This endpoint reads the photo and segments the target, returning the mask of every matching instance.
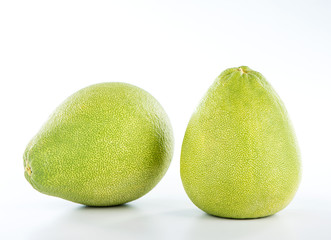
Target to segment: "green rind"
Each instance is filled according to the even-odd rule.
[[[144,90],[129,84],[121,83],[103,83],[90,86],[79,91],[68,98],[58,107],[34,138],[29,143],[24,154],[24,168],[31,167],[31,177],[26,171],[25,176],[34,188],[43,193],[90,206],[108,206],[117,205],[132,201],[142,196],[151,190],[161,179],[169,167],[173,153],[173,135],[170,122],[165,112],[157,100]]]
[[[243,66],[243,67],[227,69],[218,77],[205,96],[192,116],[186,131],[182,146],[181,157],[181,178],[186,192],[194,204],[204,211],[212,215],[229,218],[256,218],[271,215],[286,207],[295,195],[300,181],[301,172],[300,155],[295,135],[285,107],[277,94],[261,74]]]

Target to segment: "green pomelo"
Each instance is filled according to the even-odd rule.
[[[141,197],[152,189],[161,179],[169,167],[173,152],[173,133],[168,117],[159,103],[147,92],[137,87],[123,83],[101,83],[82,89],[65,100],[55,111],[28,145],[24,154],[24,160],[25,176],[34,188],[43,193],[90,206],[109,206],[123,204]]]
[[[301,172],[300,155],[295,135],[286,110],[284,104],[274,90],[261,74],[244,66],[242,67],[228,69],[221,74],[211,86],[190,120],[183,141],[181,155],[181,176],[184,188],[189,197],[195,205],[204,211],[212,215],[228,218],[256,218],[271,215],[285,208],[290,202],[296,193],[300,180]]]

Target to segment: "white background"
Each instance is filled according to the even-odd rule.
[[[331,174],[331,113],[331,76],[330,72],[331,54],[331,1],[325,1],[130,1],[44,1],[31,1],[1,0],[0,5],[0,138],[1,144],[0,205],[0,239],[194,239],[331,239]],[[121,207],[105,208],[88,208],[57,198],[46,196],[36,191],[24,180],[22,156],[26,145],[57,105],[74,92],[89,85],[109,81],[119,81],[131,83],[148,91],[162,104],[171,119],[175,136],[175,154],[167,174],[153,190],[142,198]],[[285,103],[295,128],[302,153],[303,177],[297,196],[286,209],[271,217],[254,220],[231,220],[218,218],[207,215],[193,205],[184,192],[179,175],[179,165],[181,144],[188,121],[199,101],[217,76],[226,68],[245,65],[262,73],[274,87]]]

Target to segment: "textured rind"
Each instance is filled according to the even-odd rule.
[[[147,92],[130,84],[122,83],[101,83],[82,89],[65,100],[55,111],[34,138],[29,143],[24,153],[25,176],[34,188],[43,193],[90,206],[108,206],[122,204],[137,199],[151,190],[161,179],[169,167],[173,153],[173,134],[169,119],[160,104]],[[31,177],[28,172],[27,168],[31,168]]]
[[[284,105],[274,90],[261,74],[246,67],[228,69],[221,74],[210,88],[192,116],[188,125],[182,145],[181,158],[181,176],[184,188],[189,197],[195,205],[204,211],[212,215],[229,218],[256,218],[271,215],[286,207],[295,195],[300,181],[301,173],[300,155],[295,135]]]

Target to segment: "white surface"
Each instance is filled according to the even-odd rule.
[[[269,217],[251,220],[235,220],[218,218],[208,215],[191,205],[187,198],[157,197],[146,196],[134,202],[122,206],[105,208],[94,208],[81,206],[67,202],[53,199],[30,199],[24,204],[18,202],[11,207],[1,206],[1,213],[5,213],[5,224],[6,228],[2,230],[5,235],[0,239],[34,239],[39,240],[50,239],[122,239],[181,239],[185,240],[210,239],[311,239],[330,239],[330,209],[324,209],[329,203],[316,199],[309,199],[311,202],[304,199],[293,202],[287,209]]]
[[[0,138],[2,170],[0,176],[0,239],[158,239],[331,239],[331,207],[330,176],[331,164],[330,150],[331,122],[331,78],[329,73],[331,58],[331,5],[329,1],[70,1],[5,1],[0,1],[0,107],[1,111]],[[167,112],[173,125],[176,143],[173,161],[166,175],[158,185],[146,196],[123,207],[109,208],[88,208],[38,193],[24,180],[22,155],[26,145],[57,105],[74,92],[88,85],[106,81],[122,81],[136,85],[148,91],[159,100]],[[216,218],[203,213],[190,202],[182,187],[179,175],[180,149],[186,126],[194,109],[215,78],[227,67],[246,65],[262,73],[274,87],[285,103],[293,122],[302,152],[303,176],[300,188],[293,202],[284,210],[272,217],[254,220],[232,220]]]

